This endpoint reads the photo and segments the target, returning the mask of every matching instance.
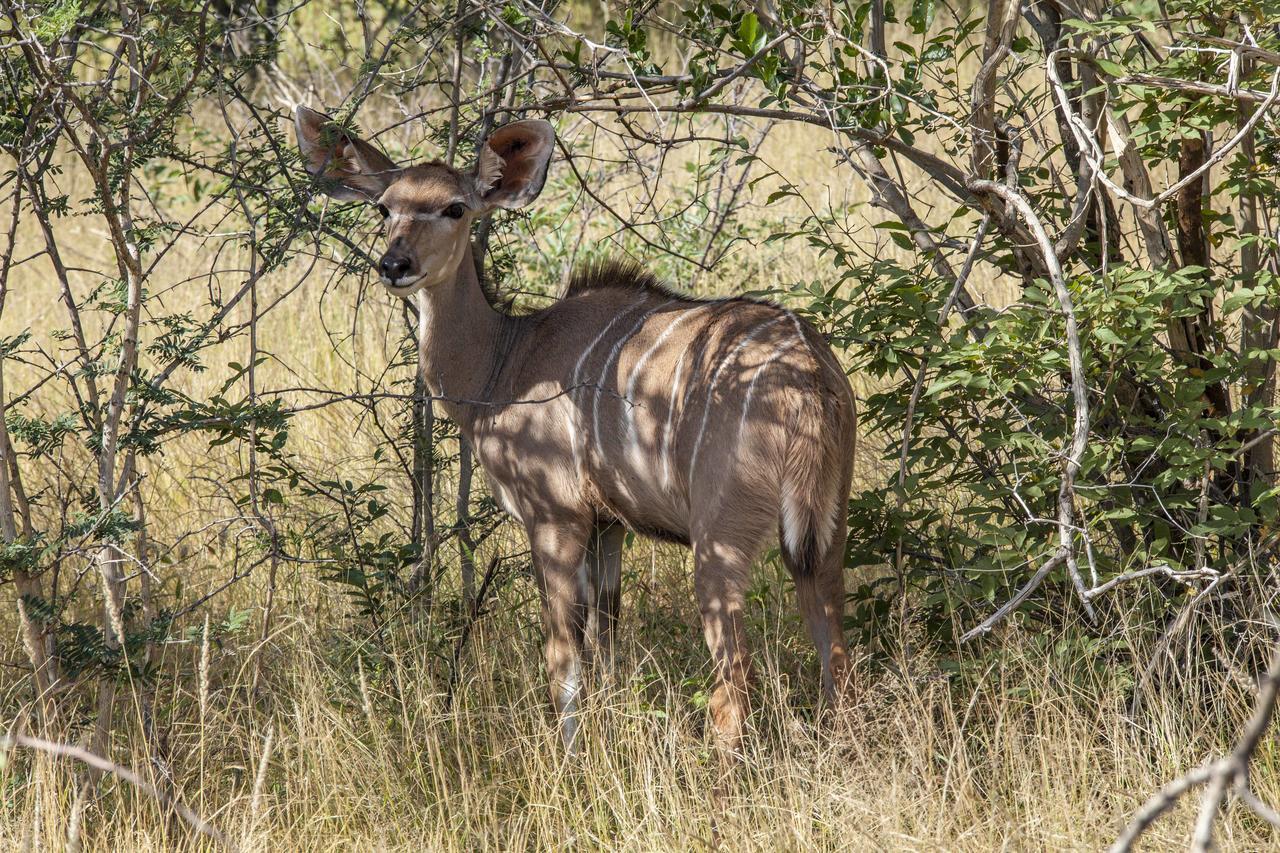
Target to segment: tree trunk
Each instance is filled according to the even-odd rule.
[[[46,620],[32,610],[30,605],[45,601],[42,579],[24,566],[14,569],[14,579],[22,642],[31,665],[37,718],[43,729],[50,730],[56,722],[56,707],[53,701],[53,688],[57,679],[56,662],[50,653],[51,636]],[[0,539],[8,549],[33,536],[29,511],[5,420],[6,401],[4,395],[3,362],[0,358]],[[22,522],[21,534],[16,521],[20,515]]]
[[[1256,239],[1260,233],[1259,199],[1247,184],[1240,194],[1241,234],[1245,241],[1241,249],[1241,284],[1243,288],[1254,288],[1257,284],[1261,261]],[[1280,308],[1272,300],[1255,308],[1246,308],[1241,315],[1241,333],[1242,351],[1248,353],[1277,348],[1280,343]],[[1274,404],[1276,386],[1274,360],[1248,360],[1243,404],[1250,407],[1268,407]],[[1255,483],[1270,488],[1275,482],[1274,438],[1264,438],[1245,454],[1246,494]],[[1248,134],[1241,143],[1240,154],[1249,166],[1251,175],[1256,167],[1256,148],[1254,134]],[[1242,126],[1250,116],[1250,111],[1242,101],[1240,105],[1239,122]]]
[[[1204,269],[1200,276],[1208,277],[1212,261],[1208,237],[1203,218],[1206,185],[1209,177],[1207,172],[1202,179],[1191,181],[1178,192],[1176,203],[1177,243],[1183,266],[1198,266]],[[1208,371],[1212,366],[1206,355],[1210,345],[1205,331],[1214,327],[1211,305],[1206,306],[1200,315],[1173,319],[1171,331],[1171,343],[1174,353],[1190,365]],[[1183,139],[1179,156],[1179,180],[1183,179],[1204,165],[1208,156],[1208,147],[1203,135]],[[1212,417],[1224,417],[1232,411],[1229,394],[1223,383],[1217,382],[1205,386],[1205,399]]]

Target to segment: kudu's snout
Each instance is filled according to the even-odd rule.
[[[412,261],[406,256],[397,252],[388,252],[381,259],[378,266],[381,276],[393,285],[402,279],[406,279],[411,275]]]

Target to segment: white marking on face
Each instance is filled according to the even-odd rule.
[[[469,239],[466,229],[459,229],[445,237],[452,240],[447,256],[439,261],[435,261],[432,257],[420,257],[414,262],[420,265],[425,264],[430,266],[410,282],[394,284],[385,276],[379,275],[380,282],[394,295],[405,297],[429,287],[436,287],[455,279]]]
[[[690,477],[696,476],[696,465],[707,427],[716,384],[722,372],[729,363],[735,360],[738,353],[760,334],[785,318],[779,316],[757,327],[739,341],[737,345],[723,358],[713,373],[707,388],[703,414],[694,447],[689,467]]]
[[[429,277],[425,273],[405,283],[395,284],[389,277],[379,274],[379,281],[389,290],[395,294],[401,296],[408,296],[413,294],[421,283],[422,283]]]
[[[390,213],[386,219],[388,225],[393,225],[399,222],[431,222],[441,220],[441,215],[432,213]]]

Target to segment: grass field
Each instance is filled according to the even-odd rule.
[[[247,850],[706,849],[717,831],[724,850],[1084,850],[1105,847],[1148,792],[1225,745],[1206,733],[1244,709],[1200,708],[1187,697],[1157,696],[1136,722],[1125,714],[1123,692],[1111,677],[1088,678],[1089,661],[1053,653],[990,665],[977,680],[947,679],[920,660],[905,674],[860,672],[856,704],[816,726],[810,703],[815,675],[795,621],[770,606],[753,613],[761,683],[749,753],[726,779],[704,733],[699,699],[709,680],[680,557],[666,553],[651,592],[643,578],[630,577],[625,645],[615,683],[595,687],[587,703],[581,760],[566,761],[545,709],[534,607],[513,605],[487,618],[465,654],[466,669],[452,704],[446,698],[447,673],[434,644],[406,624],[375,654],[367,638],[335,628],[336,609],[324,587],[298,580],[274,638],[265,648],[232,631],[206,647],[197,639],[167,646],[154,711],[162,752],[145,748],[136,708],[112,754],[162,784],[171,778],[187,803]],[[7,791],[0,840],[6,849],[60,849],[77,809],[65,764],[11,753],[0,777]],[[113,784],[80,818],[84,850],[159,850],[196,845],[154,801]],[[1225,849],[1263,850],[1272,839],[1256,820],[1236,814],[1224,822]],[[1146,849],[1167,849],[1186,841],[1195,802],[1189,800],[1149,834]],[[1253,775],[1254,788],[1267,800],[1280,795],[1275,750],[1267,747]],[[264,655],[266,676],[255,695],[250,688],[255,656]],[[648,574],[632,553],[630,574]]]

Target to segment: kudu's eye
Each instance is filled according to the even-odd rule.
[[[389,217],[390,213],[389,209],[383,204],[379,203],[376,206],[378,212],[383,219],[387,219]]]
[[[442,212],[443,216],[453,219],[458,219],[462,217],[465,211],[465,207],[462,203],[456,202],[446,207]]]

